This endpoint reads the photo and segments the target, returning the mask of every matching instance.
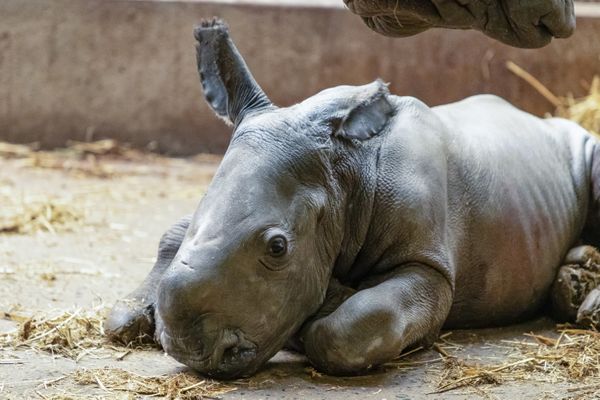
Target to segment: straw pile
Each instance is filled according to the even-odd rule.
[[[585,128],[596,135],[600,137],[600,76],[595,76],[590,87],[589,94],[581,99],[576,99],[571,96],[564,98],[562,103],[557,108],[556,115],[570,119],[578,123]]]
[[[600,76],[594,76],[587,95],[581,98],[576,98],[571,95],[560,97],[556,95],[533,76],[523,69],[514,63],[509,61],[505,64],[509,70],[529,84],[552,104],[555,108],[554,115],[575,121],[592,133],[600,137]]]
[[[0,335],[0,348],[13,348],[26,347],[51,353],[56,355],[60,355],[77,361],[85,355],[101,349],[108,344],[104,335],[103,322],[104,318],[103,313],[104,308],[99,307],[92,310],[86,311],[79,309],[73,312],[69,311],[47,316],[26,317],[15,313],[5,313],[4,318],[19,322],[19,328],[15,331]]]
[[[600,385],[598,381],[600,377],[600,333],[593,331],[575,328],[568,325],[557,326],[559,335],[557,339],[533,334],[526,334],[527,339],[522,341],[503,341],[507,348],[511,353],[507,358],[507,362],[499,365],[487,365],[468,362],[449,355],[442,358],[443,364],[437,384],[437,394],[466,386],[476,386],[484,384],[497,384],[507,381],[529,380],[540,382],[576,384],[580,386],[571,387],[568,391],[578,395],[600,394]]]
[[[0,201],[3,205],[0,209],[0,233],[31,234],[41,231],[56,234],[57,232],[72,231],[74,226],[80,224],[83,220],[83,213],[74,205],[70,199],[62,199],[39,196],[20,196],[16,193],[10,194],[5,191],[0,194]]]
[[[130,148],[112,139],[107,139],[93,142],[84,142],[70,141],[67,147],[59,150],[51,151],[39,151],[36,145],[20,145],[0,142],[0,158],[11,159],[18,159],[20,166],[25,167],[60,170],[81,177],[112,178],[123,173],[112,166],[102,161],[107,160],[134,161],[154,159],[155,155]]]
[[[7,158],[26,158],[33,157],[36,153],[50,156],[66,158],[69,157],[83,159],[89,156],[116,156],[121,159],[135,160],[146,158],[149,154],[138,150],[132,149],[128,146],[124,145],[113,139],[106,139],[92,142],[69,141],[66,148],[51,152],[39,151],[37,144],[25,145],[15,144],[0,142],[0,157]]]
[[[126,168],[117,168],[105,161],[109,160],[122,162],[143,159],[150,159],[153,155],[130,149],[113,140],[102,140],[90,143],[70,142],[67,148],[54,151],[37,151],[34,145],[19,145],[0,142],[0,159],[12,160],[13,165],[23,168],[38,168],[59,170],[79,177],[112,178],[125,173],[132,174],[139,171]],[[74,196],[54,197],[43,194],[33,195],[13,188],[10,180],[0,181],[0,234],[33,234],[39,232],[48,232],[53,234],[72,231],[81,226],[87,216],[81,203]]]
[[[28,157],[32,154],[33,150],[31,146],[22,145],[0,142],[0,157],[5,158],[19,158]]]
[[[0,350],[10,348],[14,349],[25,347],[50,353],[78,361],[85,356],[108,351],[121,352],[115,359],[120,360],[130,353],[131,349],[115,347],[105,338],[103,326],[105,308],[101,306],[89,311],[79,309],[73,312],[65,312],[51,316],[30,318],[14,313],[5,313],[3,317],[19,322],[19,328],[14,332],[0,335]],[[48,387],[66,379],[81,385],[94,385],[106,393],[117,392],[124,392],[129,395],[146,396],[156,396],[169,399],[201,399],[206,397],[213,398],[236,388],[187,373],[181,373],[165,376],[143,376],[117,368],[105,368],[103,369],[79,369],[70,374],[45,383],[44,386]],[[53,399],[82,398],[75,395],[64,394],[47,397]],[[112,395],[108,398],[124,398]]]
[[[213,381],[209,379],[204,379],[188,373],[182,373],[166,376],[143,376],[121,369],[106,368],[104,369],[84,369],[73,372],[72,377],[76,383],[83,385],[94,385],[106,392],[125,392],[131,395],[160,397],[168,399],[193,399],[214,398],[231,391],[235,390],[235,387]]]

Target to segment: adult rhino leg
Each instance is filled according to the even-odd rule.
[[[447,279],[434,269],[423,265],[411,264],[397,269],[380,277],[366,285],[368,287],[350,296],[329,314],[306,323],[302,330],[301,337],[306,354],[311,362],[319,369],[327,373],[337,375],[355,374],[388,361],[399,355],[403,349],[414,344],[431,345],[438,335],[452,305],[452,289]]]
[[[191,220],[191,215],[183,218],[176,223],[167,231],[163,235],[159,243],[157,261],[149,274],[138,288],[123,299],[117,301],[110,312],[105,324],[105,330],[108,336],[113,340],[126,344],[136,341],[152,341],[155,331],[156,324],[155,315],[156,290],[163,274],[174,258],[182,242]]]
[[[564,264],[559,270],[557,277],[553,285],[551,293],[552,312],[555,319],[562,321],[576,322],[583,325],[593,325],[599,328],[600,306],[600,270],[600,254],[597,249],[591,246],[579,246],[570,250],[565,259]]]

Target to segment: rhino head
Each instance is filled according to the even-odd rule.
[[[163,326],[158,334],[165,351],[181,362],[205,374],[225,378],[252,374],[281,348],[322,305],[334,267],[345,242],[354,240],[356,213],[361,214],[361,196],[369,196],[368,188],[356,187],[357,180],[367,163],[358,159],[357,150],[383,130],[393,110],[386,85],[379,81],[363,86],[343,86],[323,91],[292,107],[280,108],[274,106],[254,79],[230,38],[226,24],[214,19],[196,28],[198,68],[205,98],[215,113],[233,125],[234,131],[224,158],[197,209],[177,255],[162,277],[158,288],[157,311]]]

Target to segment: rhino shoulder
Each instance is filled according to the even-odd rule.
[[[438,107],[431,107],[422,101],[412,96],[390,96],[394,99],[391,101],[395,108],[395,119],[401,126],[408,127],[426,126],[430,128],[436,126],[440,129],[440,121],[435,110]]]
[[[465,112],[472,113],[483,108],[489,111],[506,110],[510,110],[514,111],[518,109],[505,99],[499,96],[491,94],[477,94],[455,102],[433,107],[433,109],[439,112],[462,110]]]

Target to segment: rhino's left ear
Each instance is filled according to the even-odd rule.
[[[197,47],[197,64],[201,82],[206,100],[216,114],[232,124],[236,125],[243,119],[246,114],[274,107],[254,78],[230,37],[227,25],[221,20],[215,18],[211,20],[203,20],[199,26],[194,30],[194,35],[198,42]]]
[[[348,139],[366,140],[378,135],[387,124],[394,111],[394,109],[388,98],[389,92],[387,85],[380,80],[376,81],[363,87],[363,91],[352,98],[345,107],[342,108],[334,120],[334,135]]]

